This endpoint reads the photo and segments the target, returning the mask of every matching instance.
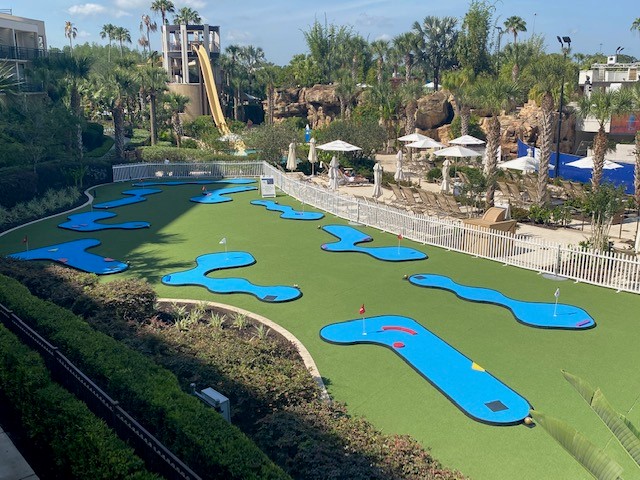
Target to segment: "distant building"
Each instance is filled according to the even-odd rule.
[[[210,114],[201,72],[198,64],[197,56],[193,50],[193,46],[203,45],[209,56],[218,90],[221,86],[220,71],[218,64],[218,60],[220,53],[220,39],[219,26],[199,25],[162,25],[162,41],[163,67],[169,74],[169,90],[189,97],[190,101],[185,112],[187,116],[193,118],[197,116]]]
[[[15,79],[22,82],[20,88],[24,91],[41,91],[41,86],[30,84],[26,72],[28,65],[36,58],[45,57],[47,50],[47,45],[44,21],[15,16],[9,13],[0,13],[0,63],[10,65],[15,75]]]

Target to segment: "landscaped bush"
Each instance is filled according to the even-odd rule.
[[[47,478],[110,479],[156,479],[160,477],[145,470],[144,463],[133,452],[106,424],[91,413],[86,405],[60,386],[52,381],[41,357],[22,343],[0,323],[0,390],[12,406],[17,415],[17,420],[29,438],[30,447],[37,452],[37,460],[48,472],[37,472],[41,475],[48,474]]]
[[[166,160],[173,162],[202,162],[226,160],[229,161],[238,161],[243,159],[236,156],[218,153],[215,154],[210,151],[190,148],[181,148],[160,146],[139,147],[140,156],[143,161],[153,163],[162,162]]]
[[[114,144],[114,138],[107,136],[102,136],[103,141],[102,144],[92,150],[87,152],[85,156],[88,158],[98,158],[102,157],[107,154]]]
[[[29,201],[16,204],[13,208],[7,209],[0,206],[0,231],[58,212],[77,204],[82,195],[76,187],[67,187],[59,190],[48,189],[43,196],[34,198]]]
[[[32,325],[46,338],[57,346],[80,368],[115,398],[144,425],[152,431],[159,439],[205,478],[234,479],[287,478],[286,474],[268,460],[264,454],[234,426],[230,425],[211,409],[206,407],[194,397],[183,392],[174,376],[145,357],[102,333],[96,332],[81,319],[69,311],[31,295],[27,289],[16,281],[0,275],[0,301],[10,308],[21,318]]]
[[[82,140],[84,148],[89,151],[97,148],[102,145],[103,141],[104,133],[104,127],[100,124],[96,123],[88,122],[85,127],[82,133]]]
[[[131,321],[140,323],[144,322],[153,316],[154,312],[155,303],[157,296],[155,292],[147,281],[136,279],[123,279],[105,283],[99,283],[95,284],[91,292],[91,297],[105,308],[113,311],[121,318],[126,321]]]

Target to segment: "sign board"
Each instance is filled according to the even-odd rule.
[[[263,198],[268,197],[276,197],[275,185],[274,181],[274,177],[270,176],[260,176],[261,195]]]

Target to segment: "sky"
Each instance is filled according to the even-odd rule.
[[[367,40],[388,39],[410,30],[415,21],[421,22],[427,16],[454,16],[461,22],[469,6],[470,0],[326,0],[309,2],[284,0],[172,0],[177,9],[187,6],[197,11],[206,23],[220,26],[222,50],[231,44],[252,45],[263,48],[267,61],[284,66],[295,54],[308,53],[302,32],[307,31],[316,19],[323,23],[349,26]],[[594,53],[613,54],[617,47],[624,47],[623,53],[640,59],[640,33],[630,31],[630,26],[640,14],[637,0],[528,0],[495,0],[496,9],[494,16],[497,25],[503,25],[505,19],[515,14],[526,21],[528,31],[519,35],[522,40],[533,34],[544,35],[547,52],[561,51],[555,36],[570,36],[573,53]],[[94,42],[106,44],[99,34],[103,24],[110,23],[130,29],[134,48],[140,35],[139,25],[142,14],[153,14],[150,10],[151,0],[23,0],[17,4],[5,3],[13,0],[0,0],[0,9],[11,9],[14,15],[45,21],[49,47],[62,47],[69,43],[64,34],[65,21],[70,21],[76,26],[78,33],[75,43]],[[158,32],[151,35],[151,48],[159,50],[160,36]],[[501,41],[503,46],[513,38],[506,34]]]

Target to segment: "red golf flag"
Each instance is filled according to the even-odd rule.
[[[400,232],[400,234],[398,234],[397,238],[400,240],[404,239],[403,238],[403,236]]]
[[[28,237],[29,236],[25,235],[22,241],[22,243],[26,243],[24,244],[28,243]]]
[[[365,306],[363,303],[359,310],[359,312],[362,316],[364,314],[366,310],[365,311]]]

